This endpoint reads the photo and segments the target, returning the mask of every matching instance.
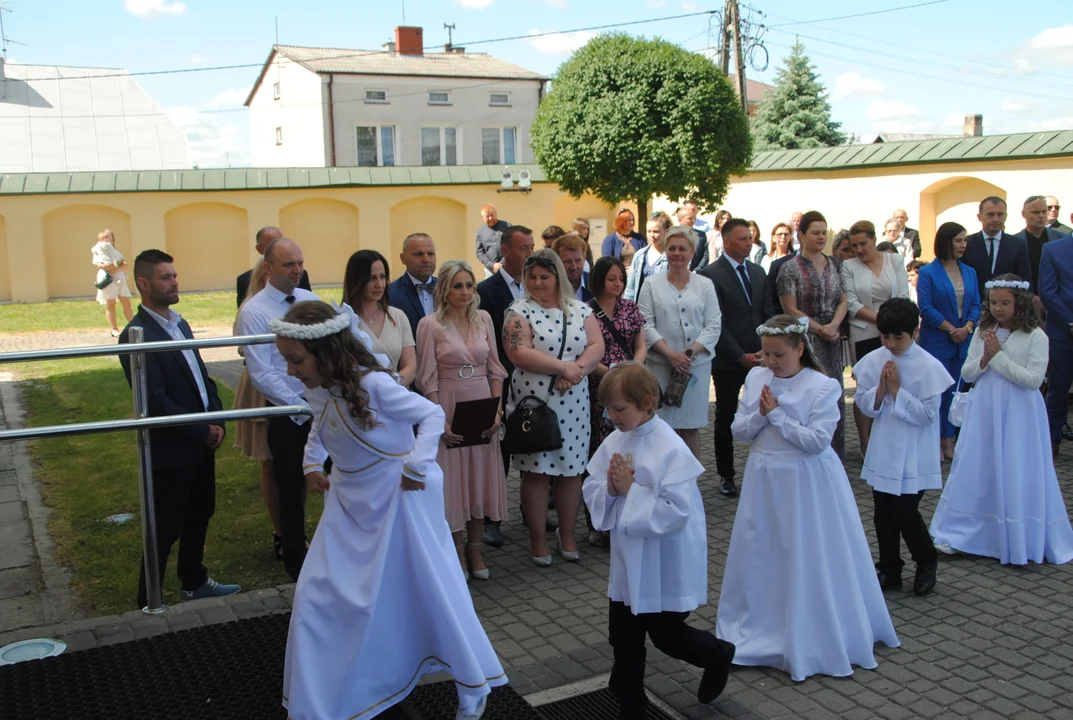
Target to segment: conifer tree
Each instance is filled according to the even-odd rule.
[[[846,142],[846,136],[841,130],[841,123],[832,121],[828,95],[801,43],[797,41],[777,74],[774,89],[768,92],[758,107],[757,116],[751,123],[755,151],[782,149],[813,148],[842,145]]]

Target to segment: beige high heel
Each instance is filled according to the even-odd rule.
[[[486,581],[490,579],[490,570],[486,567],[479,570],[469,570],[469,577],[481,581]],[[481,547],[480,543],[467,543],[467,547],[475,547],[479,548]],[[470,561],[467,555],[467,566]]]

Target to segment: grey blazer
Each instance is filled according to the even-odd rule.
[[[743,285],[728,259],[724,255],[697,273],[708,278],[714,285],[723,317],[723,325],[716,347],[715,357],[712,362],[712,371],[737,369],[745,372],[738,361],[744,354],[757,352],[761,347],[760,339],[756,332],[757,327],[775,314],[774,298],[768,286],[769,278],[760,266],[750,261],[746,261],[752,292],[752,303],[747,299]]]

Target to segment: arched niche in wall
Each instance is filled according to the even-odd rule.
[[[0,301],[10,301],[12,296],[11,281],[11,270],[8,259],[6,228],[6,222],[4,216],[0,214]]]
[[[247,214],[245,209],[228,204],[212,202],[203,202],[179,206],[165,213],[166,251],[174,257],[181,291],[196,291],[234,289],[237,275],[249,269],[249,245],[253,239],[247,237]]]
[[[945,222],[956,222],[964,226],[970,235],[979,230],[979,223],[977,219],[978,207],[981,200],[992,195],[1006,199],[1006,191],[1001,187],[972,176],[957,176],[943,179],[927,187],[920,194],[920,233],[923,253],[921,259],[930,259],[934,257],[933,244],[936,229]]]
[[[305,267],[313,283],[320,284],[342,284],[347,261],[352,253],[360,249],[359,238],[359,209],[352,204],[328,198],[313,198],[293,203],[282,208],[279,213],[280,227],[286,236],[299,244],[303,251]]]
[[[466,206],[461,203],[440,197],[420,197],[401,202],[391,208],[390,217],[391,254],[388,259],[391,266],[392,279],[397,278],[404,270],[399,259],[403,241],[410,234],[420,232],[430,235],[435,242],[438,264],[448,259],[461,259],[473,264],[475,260],[475,237],[470,238],[466,230]],[[477,270],[477,281],[483,280],[483,272]]]
[[[594,196],[587,194],[575,199],[567,194],[563,194],[555,200],[553,214],[555,224],[570,232],[574,221],[579,217],[588,221],[590,228],[589,244],[595,260],[601,256],[602,241],[613,229],[612,225],[615,212],[613,208]],[[544,227],[534,228],[537,248],[544,246],[539,236]],[[636,230],[643,234],[645,230],[644,222],[638,221]]]
[[[92,264],[91,249],[96,244],[98,233],[109,228],[114,234],[116,247],[130,263],[130,270],[133,270],[133,251],[130,216],[121,210],[109,206],[92,204],[74,204],[51,211],[42,217],[42,231],[46,269],[47,294],[49,298],[60,298],[94,296],[96,292],[93,283],[96,272]],[[128,284],[132,293],[136,293],[132,273],[128,271]]]

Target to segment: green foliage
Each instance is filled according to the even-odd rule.
[[[692,196],[705,208],[716,208],[727,191],[730,176],[744,174],[752,153],[747,118],[729,81],[710,60],[667,41],[639,39],[623,34],[606,34],[593,39],[561,66],[550,92],[541,104],[532,128],[532,143],[535,155],[548,177],[575,198],[589,192],[612,205],[628,199],[643,202],[656,193],[673,198]]]
[[[800,42],[795,42],[790,55],[778,72],[774,89],[769,91],[760,105],[752,125],[753,140],[756,150],[813,148],[844,145],[847,137],[840,131],[841,123],[831,121],[831,109],[826,90]]]

